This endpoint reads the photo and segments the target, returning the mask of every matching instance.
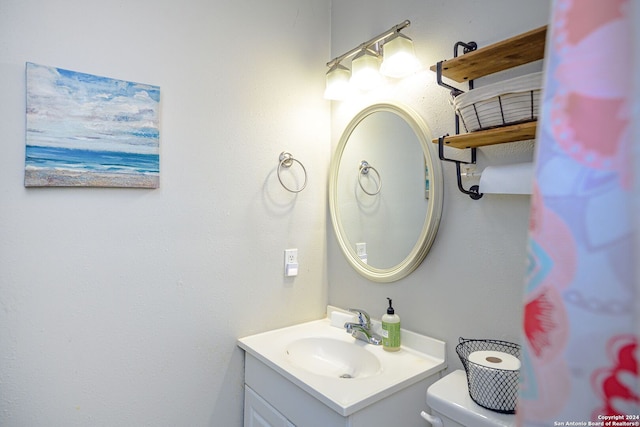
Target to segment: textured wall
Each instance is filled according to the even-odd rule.
[[[0,2],[0,139],[3,151],[0,161],[0,420],[2,426],[51,425],[194,425],[241,426],[243,358],[234,341],[240,336],[323,316],[326,303],[326,179],[330,153],[329,104],[322,99],[324,63],[329,55],[329,3],[315,0],[158,2],[145,0],[130,2],[8,0]],[[161,86],[161,184],[158,190],[120,189],[24,189],[24,79],[26,61]],[[278,154],[287,149],[304,163],[310,175],[307,188],[296,196],[283,190],[275,176]],[[296,279],[283,278],[283,250],[298,247],[301,270]]]

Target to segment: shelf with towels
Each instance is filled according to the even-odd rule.
[[[477,49],[441,62],[440,67],[433,65],[430,69],[437,72],[439,67],[441,72],[440,80],[443,76],[459,83],[472,81],[481,77],[538,60],[543,59],[544,55],[547,26],[543,26],[482,48]],[[461,134],[446,136],[443,142],[448,146],[463,149],[530,139],[535,139],[536,121]],[[440,138],[434,138],[432,142],[437,144]]]
[[[463,93],[459,89],[444,83],[441,77],[445,77],[459,83],[467,82],[473,90],[473,80],[488,75],[539,60],[544,58],[547,26],[543,26],[482,48],[478,48],[475,42],[464,43],[459,41],[454,48],[454,58],[447,60],[441,61],[430,68],[437,73],[437,81],[439,85],[451,90],[454,96]],[[467,190],[462,187],[460,172],[460,164],[474,164],[476,159],[476,148],[491,145],[507,143],[524,140],[535,139],[537,123],[536,119],[525,122],[521,122],[493,128],[478,130],[461,134],[459,130],[459,118],[456,113],[456,135],[444,135],[431,141],[439,146],[440,159],[456,163],[459,190],[476,200],[482,196],[477,185]],[[471,149],[471,160],[467,162],[445,158],[443,149],[444,146],[462,149]],[[464,47],[464,54],[457,57],[457,50],[460,45]]]

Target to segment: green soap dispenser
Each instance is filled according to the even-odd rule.
[[[383,349],[387,351],[398,351],[401,345],[400,328],[400,317],[396,315],[393,307],[392,306],[392,298],[387,298],[389,302],[389,306],[386,312],[382,317],[382,338]]]

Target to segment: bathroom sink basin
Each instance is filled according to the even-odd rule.
[[[347,342],[327,337],[310,337],[292,341],[285,349],[287,360],[294,365],[317,375],[345,379],[362,378],[378,374],[381,370],[380,360],[372,353],[362,347],[367,343]]]
[[[350,320],[353,314],[329,305],[326,318],[240,338],[237,343],[246,353],[245,375],[256,374],[256,363],[298,387],[343,416],[347,416],[436,374],[446,368],[444,342],[402,329],[402,345],[399,352],[385,352],[381,345],[373,345],[356,339],[343,328],[346,315]],[[373,331],[379,334],[381,330],[379,321],[372,319]],[[274,387],[275,377],[265,382],[273,385],[269,389]],[[259,374],[260,379],[268,378],[266,374]]]

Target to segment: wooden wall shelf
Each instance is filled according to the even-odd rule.
[[[535,139],[536,135],[536,131],[537,121],[533,121],[519,124],[462,134],[446,136],[444,138],[444,146],[461,149],[476,148],[491,145],[518,141]],[[437,145],[440,138],[435,138],[431,141]]]
[[[456,44],[456,50],[459,44],[465,45],[465,53],[448,60],[439,62],[430,68],[437,74],[437,83],[455,93],[459,89],[442,82],[442,76],[460,83],[469,82],[472,89],[471,81],[494,73],[539,60],[544,58],[547,28],[546,25],[485,47],[474,50],[476,44],[472,42],[467,44],[460,42]],[[456,163],[457,181],[458,188],[461,192],[468,195],[474,200],[478,200],[483,196],[477,184],[472,186],[468,190],[463,187],[461,176],[461,164],[476,164],[476,148],[486,146],[535,139],[536,135],[537,121],[532,121],[461,134],[442,136],[431,141],[439,146],[439,159]],[[460,149],[471,149],[471,160],[467,162],[448,158],[444,155],[444,147],[452,147]],[[456,133],[459,132],[459,120],[456,116]]]
[[[442,76],[461,83],[541,59],[544,57],[547,25],[533,30],[462,55],[442,62]],[[429,68],[435,72],[437,67],[434,65]]]

